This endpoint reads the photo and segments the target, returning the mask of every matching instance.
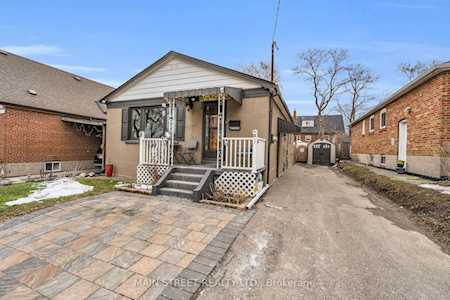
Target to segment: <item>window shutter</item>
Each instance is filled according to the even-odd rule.
[[[175,138],[178,140],[184,140],[185,136],[185,105],[181,104],[183,105],[177,105],[176,108],[176,125]]]
[[[128,119],[129,115],[128,108],[123,108],[122,111],[121,136],[121,140],[124,141],[128,139]]]

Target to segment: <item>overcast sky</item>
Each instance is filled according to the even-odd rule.
[[[117,86],[170,50],[174,50],[232,68],[245,64],[269,59],[276,0],[143,1],[95,1],[91,0],[61,1],[40,0],[26,1],[2,1],[0,12],[0,47],[27,57],[112,85]],[[277,66],[281,73],[283,96],[291,109],[295,109],[301,114],[315,114],[309,85],[290,72],[296,63],[296,54],[308,48],[317,47],[325,48],[336,47],[349,49],[354,63],[365,64],[379,75],[380,79],[371,92],[380,100],[405,84],[405,80],[397,70],[399,62],[431,61],[435,59],[446,61],[450,60],[450,0],[329,0],[281,0],[280,19],[277,36],[279,48],[277,55]]]

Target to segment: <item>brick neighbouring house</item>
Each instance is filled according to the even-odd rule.
[[[96,101],[113,89],[110,87],[70,73],[0,50],[0,177],[6,177],[39,174],[43,171],[68,171],[93,169],[97,152],[101,153],[103,129],[105,123],[106,115]]]
[[[450,63],[445,63],[434,67],[402,88],[385,101],[372,109],[352,124],[352,158],[359,162],[389,169],[395,169],[398,160],[406,160],[406,172],[437,178],[449,176],[450,170],[449,148],[450,144]]]

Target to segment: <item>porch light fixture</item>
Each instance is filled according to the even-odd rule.
[[[2,114],[6,113],[6,107],[4,105],[0,105],[0,114]]]
[[[404,111],[405,113],[410,114],[412,111],[411,106],[410,108],[409,106],[405,108]]]
[[[192,110],[193,109],[193,105],[195,100],[193,100],[190,98],[189,98],[186,104],[186,107],[188,111]]]

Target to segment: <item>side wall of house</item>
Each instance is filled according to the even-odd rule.
[[[284,109],[279,97],[273,97],[272,116],[272,136],[276,138],[270,145],[270,165],[268,166],[269,170],[269,183],[272,183],[277,176],[281,177],[291,165],[295,163],[294,154],[295,150],[294,139],[295,139],[294,134],[283,134],[278,132],[278,119],[289,120],[288,116],[289,112]],[[269,138],[267,142],[271,142]]]
[[[369,131],[369,116],[363,120],[352,126],[352,158],[357,161],[376,166],[394,169],[396,165],[398,150],[399,122],[406,119],[408,125],[407,140],[407,171],[413,173],[437,178],[443,175],[441,171],[441,150],[442,134],[444,130],[443,123],[443,114],[448,108],[443,109],[443,91],[448,75],[441,74],[431,79],[385,107],[387,111],[387,125],[385,129],[380,129],[380,115],[381,109],[373,114],[375,118],[375,128],[373,132]],[[365,135],[361,132],[365,121]],[[385,164],[380,160],[385,156]]]
[[[443,74],[442,93],[442,121],[441,146],[442,144],[441,153],[442,157],[441,170],[442,176],[446,176],[450,177],[450,72]]]
[[[95,156],[101,144],[101,139],[93,136],[86,136],[81,132],[77,131],[70,123],[63,122],[60,115],[23,109],[7,105],[5,114],[0,114],[0,173],[3,172],[5,176],[18,176],[39,174],[44,162],[49,161],[62,161],[62,171],[70,171],[76,169],[92,169]]]

